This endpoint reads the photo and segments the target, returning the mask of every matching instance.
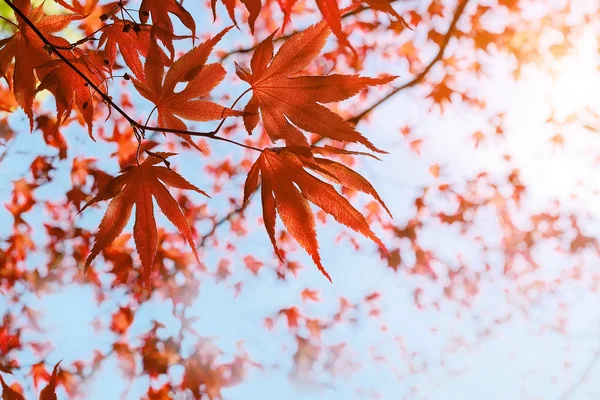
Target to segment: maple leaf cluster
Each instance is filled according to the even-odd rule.
[[[48,382],[39,399],[56,399],[59,386],[72,398],[78,397],[77,383],[86,383],[105,360],[115,357],[128,380],[145,375],[152,379],[144,398],[166,400],[185,392],[196,398],[222,399],[221,391],[241,383],[250,368],[264,368],[248,356],[240,343],[235,357],[226,359],[211,340],[201,337],[192,326],[196,321],[186,313],[209,277],[232,290],[234,299],[245,296],[246,281],[272,273],[279,282],[299,275],[304,263],[292,259],[294,250],[304,250],[322,275],[330,281],[342,272],[329,269],[319,250],[316,228],[332,219],[344,227],[335,240],[362,249],[357,232],[376,246],[375,258],[383,261],[383,272],[402,279],[416,308],[473,307],[492,279],[511,278],[516,284],[506,293],[524,301],[556,291],[560,281],[586,279],[594,286],[600,278],[580,265],[560,272],[555,280],[539,276],[538,246],[552,242],[558,252],[579,260],[600,252],[598,240],[583,227],[582,216],[574,212],[528,212],[523,205],[529,193],[508,153],[501,159],[509,165],[507,176],[480,175],[460,181],[450,180],[449,163],[437,160],[426,165],[426,175],[436,183],[396,183],[396,172],[406,177],[414,171],[391,171],[389,179],[415,195],[385,203],[370,181],[357,172],[361,162],[386,155],[397,141],[414,158],[422,157],[432,145],[418,124],[405,122],[423,113],[443,119],[458,102],[487,123],[470,131],[464,147],[468,151],[500,145],[507,129],[504,112],[489,105],[478,84],[495,73],[488,58],[501,53],[517,78],[526,68],[569,53],[571,37],[579,31],[565,17],[576,7],[558,5],[543,18],[533,19],[524,0],[501,0],[489,2],[428,0],[415,5],[397,1],[279,0],[211,0],[202,15],[192,15],[198,5],[175,0],[106,1],[96,0],[57,0],[52,4],[26,0],[4,0],[8,8],[0,49],[0,140],[2,164],[20,130],[12,128],[19,107],[31,132],[38,132],[48,151],[33,156],[26,172],[13,182],[5,206],[12,221],[0,242],[0,285],[19,318],[4,318],[0,333],[0,379],[4,399],[23,399],[26,392],[9,374],[30,369],[37,397],[39,379]],[[316,371],[334,375],[356,369],[347,345],[322,339],[344,323],[351,327],[367,321],[386,335],[389,329],[378,302],[383,294],[373,289],[351,301],[341,295],[332,314],[311,312],[332,293],[303,287],[295,304],[275,304],[263,323],[269,334],[283,326],[290,335],[291,381],[302,386],[329,387]],[[46,343],[21,334],[25,325],[37,329],[38,314],[27,306],[27,293],[45,294],[58,282],[93,286],[98,304],[119,298],[105,317],[94,320],[94,328],[111,332],[115,341],[86,360],[55,364]],[[364,136],[358,128],[376,108],[401,92],[423,97],[413,110],[393,109],[386,123],[403,122],[396,142]],[[180,333],[164,334],[161,322],[137,336],[131,328],[138,319],[137,306],[160,295],[172,303],[174,316],[181,321]],[[270,261],[257,254],[241,254],[236,239],[249,235],[254,202],[263,206],[256,219],[265,229]],[[441,230],[447,228],[483,260],[468,264],[460,253],[451,258],[431,244],[429,229]],[[554,132],[550,142],[560,149],[568,143],[562,130],[573,121],[586,121],[583,130],[596,132],[597,113],[592,108],[573,116],[547,119]],[[426,373],[417,352],[399,345],[410,374]],[[479,234],[477,220],[491,215],[497,223],[495,242]],[[87,230],[82,218],[95,218],[93,208],[104,211],[97,229]],[[35,364],[19,363],[17,352],[24,347],[39,359]],[[46,195],[52,184],[69,185],[61,199]],[[594,8],[581,10],[581,20],[590,25],[599,15]],[[115,150],[107,160],[91,158],[104,144]],[[184,372],[179,382],[171,381],[170,368],[178,365]],[[386,355],[369,349],[372,362],[386,363]],[[231,25],[206,35],[211,19],[215,28],[222,20]],[[43,253],[48,262],[33,266],[36,253]],[[212,145],[230,146],[232,154],[214,150]],[[118,164],[118,174],[103,171],[110,163]],[[163,227],[157,209],[174,228]],[[201,170],[183,160],[208,164]],[[402,211],[394,222],[390,209]],[[43,221],[30,217],[41,210]],[[563,332],[566,322],[552,329]],[[225,226],[231,237],[219,234]]]
[[[281,33],[290,22],[293,3],[280,4],[285,16],[279,38],[276,29],[256,45],[248,67],[236,63],[236,73],[249,87],[229,108],[211,99],[211,93],[228,75],[223,63],[208,63],[216,45],[233,29],[229,27],[198,45],[196,20],[178,1],[143,0],[134,16],[123,1],[100,5],[98,1],[78,2],[56,1],[63,10],[58,14],[49,14],[44,4],[34,5],[28,0],[6,1],[15,16],[11,35],[0,42],[0,72],[9,86],[5,110],[23,109],[31,129],[40,128],[48,145],[60,150],[59,159],[67,159],[68,145],[60,130],[74,121],[85,127],[91,140],[100,138],[117,143],[121,173],[113,177],[95,168],[95,160],[74,158],[71,176],[73,187],[66,195],[79,214],[105,200],[109,202],[96,234],[62,227],[46,227],[53,238],[49,248],[58,257],[57,245],[71,237],[84,240],[72,250],[83,271],[77,278],[101,286],[101,278],[91,266],[101,253],[107,263],[130,264],[131,258],[113,250],[132,238],[141,264],[139,271],[146,290],[158,284],[154,276],[166,273],[156,267],[167,257],[184,266],[193,260],[178,260],[164,251],[165,231],[156,224],[154,203],[178,230],[202,269],[188,207],[175,198],[168,188],[209,195],[175,171],[171,158],[176,155],[173,144],[163,150],[153,134],[174,135],[182,139],[179,145],[204,154],[208,147],[196,138],[225,142],[251,150],[258,155],[249,170],[243,195],[243,208],[260,185],[265,228],[282,266],[288,263],[274,232],[277,214],[288,232],[312,258],[321,272],[331,280],[319,257],[315,219],[309,201],[341,223],[371,239],[386,253],[385,246],[371,229],[366,219],[335,187],[367,193],[386,206],[371,184],[358,173],[329,157],[351,158],[365,153],[343,149],[345,144],[357,143],[376,153],[384,153],[327,105],[343,101],[371,87],[389,84],[395,77],[372,78],[338,74],[312,75],[301,74],[321,53],[332,30],[343,46],[355,52],[341,28],[342,13],[334,1],[316,3],[326,19],[288,37]],[[17,274],[16,264],[26,259],[24,245],[33,251],[35,244],[26,242],[29,225],[20,217],[35,205],[34,189],[52,181],[53,157],[38,157],[31,166],[34,182],[20,181],[9,209],[15,218],[13,240],[21,240],[6,262]],[[255,146],[230,139],[231,127],[223,127],[225,120],[240,119],[250,136],[261,123],[262,135],[273,143],[282,141],[285,147],[270,147],[267,141]],[[117,78],[154,106],[143,124],[126,92],[121,93],[119,102],[113,95]],[[189,358],[184,382],[198,399],[201,370],[208,368]],[[124,335],[134,316],[128,308],[121,308],[114,318],[111,330]],[[252,35],[262,5],[255,0],[243,2],[249,12],[248,25]],[[46,91],[53,95],[57,113],[39,113],[41,96]],[[190,122],[220,121],[218,127],[209,133],[190,129]],[[51,376],[41,398],[54,398],[58,363]],[[75,25],[86,35],[71,43],[61,33]],[[21,398],[18,390],[9,388],[2,379],[4,398]],[[99,119],[114,120],[114,134],[109,137]],[[332,141],[332,145],[313,146],[310,134]],[[243,110],[233,108],[248,91],[253,93]],[[175,44],[190,39],[193,47],[181,54]],[[134,212],[133,235],[121,235]],[[237,27],[233,2],[224,2],[230,17]],[[112,270],[125,283],[131,270]],[[188,35],[176,34],[174,20],[188,30]],[[127,346],[113,350],[125,358]],[[61,214],[55,205],[48,204],[48,211]],[[124,134],[118,126],[124,122],[129,125]],[[283,42],[275,54],[275,39]],[[401,19],[390,6],[386,10]],[[216,17],[216,3],[210,4]],[[93,182],[90,196],[89,177]],[[217,396],[208,389],[209,397]]]
[[[347,42],[331,18],[310,27],[290,37],[274,56],[273,33],[256,47],[251,60],[251,70],[238,64],[237,75],[251,85],[252,96],[243,111],[238,111],[204,99],[224,79],[226,72],[220,63],[206,64],[214,47],[231,28],[226,29],[173,61],[175,35],[169,13],[175,16],[195,35],[194,18],[179,4],[172,0],[166,2],[144,1],[140,4],[140,23],[112,17],[112,22],[103,29],[98,44],[104,48],[95,52],[84,51],[60,38],[51,35],[84,16],[78,13],[57,16],[45,15],[41,5],[33,9],[28,1],[11,3],[19,24],[17,33],[4,41],[0,50],[0,71],[5,77],[14,64],[12,83],[18,103],[25,111],[33,128],[33,102],[36,93],[47,89],[55,96],[57,111],[57,125],[64,124],[75,107],[87,126],[91,138],[98,101],[107,104],[109,113],[115,110],[132,124],[141,149],[149,156],[143,163],[127,167],[120,175],[107,183],[80,211],[102,200],[112,199],[96,235],[96,241],[85,263],[86,270],[97,255],[120,235],[135,205],[134,241],[148,282],[157,250],[157,236],[152,203],[155,198],[163,212],[183,234],[199,262],[191,230],[179,207],[161,182],[179,189],[190,189],[207,195],[171,170],[167,157],[175,154],[155,153],[144,147],[141,140],[148,130],[176,134],[192,147],[202,151],[192,138],[197,135],[222,140],[216,133],[200,134],[189,130],[184,120],[204,122],[243,116],[244,124],[250,135],[261,119],[267,134],[273,142],[283,139],[288,147],[281,149],[253,148],[262,154],[249,174],[245,198],[258,187],[258,169],[263,188],[262,197],[266,227],[277,255],[284,261],[275,241],[273,230],[277,211],[291,234],[312,257],[319,269],[330,279],[320,261],[313,218],[307,199],[344,224],[373,240],[385,251],[385,247],[370,229],[364,217],[328,184],[302,171],[306,167],[345,187],[362,190],[381,200],[370,184],[357,174],[340,164],[312,157],[323,150],[311,146],[302,130],[342,143],[359,143],[376,152],[382,152],[340,116],[322,104],[343,101],[368,87],[390,83],[395,77],[367,78],[355,75],[300,76],[296,75],[318,56],[325,44],[332,26],[338,37]],[[153,103],[158,126],[152,127],[137,123],[107,96],[107,78],[116,66],[117,46],[132,75],[126,74],[139,94]],[[320,9],[333,10],[335,2],[330,1]],[[251,13],[249,23],[252,31],[256,15]],[[248,10],[261,9],[247,2]],[[166,54],[159,45],[159,40],[171,54]],[[186,84],[184,90],[175,90],[178,84]],[[232,5],[227,3],[229,13],[233,17]],[[34,72],[41,82],[36,87]],[[167,167],[154,166],[163,161]],[[294,184],[300,185],[301,193],[295,189]],[[120,2],[113,9],[124,8]],[[153,25],[147,24],[150,15]]]

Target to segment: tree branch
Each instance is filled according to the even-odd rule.
[[[234,209],[230,211],[227,215],[215,222],[211,230],[202,236],[199,242],[198,247],[204,247],[206,241],[216,233],[217,228],[229,220],[236,215],[242,212],[244,208],[243,206],[239,206]]]
[[[559,400],[566,400],[572,398],[572,396],[578,388],[586,379],[592,371],[597,362],[600,360],[600,349],[594,353],[592,358],[586,367],[580,378],[559,397]]]
[[[437,54],[423,70],[411,80],[396,88],[372,105],[357,115],[349,120],[349,122],[356,124],[368,114],[376,108],[400,92],[416,85],[422,81],[436,64],[443,59],[445,51],[455,31],[458,22],[464,11],[469,0],[460,0],[460,3],[455,11],[453,18],[441,44]]]

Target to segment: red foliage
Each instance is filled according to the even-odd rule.
[[[3,400],[85,398],[87,385],[112,359],[128,386],[148,381],[142,395],[148,400],[226,398],[225,391],[243,382],[252,370],[272,368],[273,360],[258,364],[247,353],[242,340],[252,340],[248,325],[277,340],[258,340],[273,354],[288,355],[290,381],[304,388],[325,389],[337,376],[349,376],[357,367],[355,359],[368,357],[376,366],[387,365],[400,379],[425,373],[430,361],[405,343],[401,334],[391,337],[396,319],[389,316],[401,296],[412,310],[449,311],[458,322],[488,299],[482,297],[493,287],[507,304],[473,320],[494,321],[472,336],[490,337],[492,330],[573,282],[594,293],[600,289],[600,273],[590,267],[600,255],[599,239],[583,210],[564,204],[568,195],[542,206],[531,201],[537,194],[510,141],[513,122],[491,94],[482,92],[506,65],[515,82],[532,67],[538,72],[574,51],[573,38],[598,22],[598,7],[520,0],[403,2],[383,0],[276,0],[214,0],[192,4],[178,0],[56,0],[53,7],[28,0],[3,0],[10,10],[2,19],[0,53],[0,163],[11,180],[0,188],[6,210],[0,234],[0,289],[6,308],[0,327],[0,380]],[[91,328],[109,342],[93,343],[93,352],[55,363],[71,344],[47,343],[42,315],[46,297],[70,288],[86,288],[96,307]],[[593,104],[566,115],[558,110],[531,110],[532,119],[543,114],[553,152],[568,151],[572,132],[598,132],[600,116]],[[346,262],[361,250],[360,288],[334,287],[323,279],[304,284],[300,279],[311,272],[302,249],[328,281],[345,281]],[[233,347],[203,336],[216,316],[220,317],[238,340]],[[358,344],[359,358],[350,344],[339,340],[357,327],[382,334],[371,347]],[[554,321],[542,327],[565,335],[571,323],[567,302],[553,305]],[[223,304],[227,296],[251,307],[265,298],[272,302],[268,311],[230,313]],[[144,313],[157,304],[170,306],[170,327]],[[363,160],[377,159],[385,154],[389,173],[379,178]],[[539,253],[550,254],[566,264],[545,274]],[[462,122],[465,132],[430,133],[429,118],[436,121],[435,131]],[[570,197],[588,202],[598,193],[580,185]],[[317,228],[335,242],[324,252],[317,238]],[[480,158],[494,158],[489,171],[478,167]],[[33,135],[24,138],[18,108]],[[374,120],[372,135],[362,134],[364,121]],[[387,353],[386,342],[394,341],[400,357]],[[461,335],[446,347],[467,348]],[[384,185],[395,190],[395,196],[379,196]],[[89,221],[101,219],[97,230],[89,230]],[[448,156],[457,142],[461,157]],[[354,380],[358,394],[371,393]],[[368,286],[376,274],[382,287]],[[404,397],[428,397],[408,390]],[[255,207],[254,194],[260,194],[261,209]],[[438,364],[450,369],[444,353]],[[213,297],[198,305],[199,294]],[[264,227],[266,234],[253,231],[256,224]],[[155,202],[164,216],[154,214]]]

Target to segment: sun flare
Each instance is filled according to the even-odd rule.
[[[597,127],[587,121],[594,121],[594,115],[600,114],[600,103],[597,98],[600,91],[600,73],[598,60],[597,41],[594,35],[583,35],[568,54],[548,62],[524,82],[523,98],[516,99],[514,107],[517,118],[514,134],[508,137],[510,152],[530,187],[533,195],[541,200],[555,198],[567,200],[575,194],[579,196],[600,187],[597,177],[598,154],[600,154],[600,138]],[[591,206],[589,211],[600,214],[600,206]]]

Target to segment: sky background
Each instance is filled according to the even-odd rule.
[[[588,382],[566,398],[589,399],[598,397],[600,367],[586,371],[600,344],[599,296],[574,284],[528,308],[528,315],[512,314],[515,304],[507,304],[505,292],[511,283],[502,279],[488,284],[466,312],[450,302],[439,309],[418,309],[413,298],[416,277],[395,273],[383,264],[372,245],[359,238],[364,250],[355,253],[346,242],[335,241],[340,228],[332,222],[318,226],[323,262],[335,282],[331,285],[300,251],[292,256],[306,265],[299,276],[280,283],[272,271],[262,270],[256,278],[244,269],[242,259],[232,259],[236,280],[245,280],[243,291],[236,299],[230,286],[216,284],[209,276],[202,284],[188,312],[199,317],[196,327],[228,356],[232,356],[240,339],[251,357],[266,366],[264,371],[253,369],[241,385],[223,391],[224,399],[353,399],[378,392],[381,399],[419,398],[436,399],[557,399],[584,375]],[[456,183],[483,170],[500,175],[508,170],[501,156],[509,150],[529,191],[525,202],[533,211],[545,207],[553,198],[561,198],[564,209],[577,208],[591,216],[587,229],[596,233],[600,204],[591,194],[598,186],[591,164],[600,149],[600,141],[581,132],[570,132],[568,145],[558,148],[547,141],[553,134],[545,124],[550,109],[559,109],[565,116],[587,105],[597,107],[600,79],[592,64],[598,60],[597,39],[592,29],[582,39],[575,53],[555,65],[556,79],[535,70],[526,70],[524,80],[516,84],[509,73],[510,62],[498,61],[484,85],[471,88],[487,94],[488,109],[506,111],[508,124],[504,141],[486,140],[475,152],[470,137],[486,119],[463,106],[450,106],[442,116],[419,99],[420,88],[405,92],[377,109],[371,116],[371,123],[359,126],[362,133],[390,153],[380,162],[365,159],[357,166],[384,198],[398,225],[412,215],[411,205],[422,187],[439,182],[427,171],[434,161],[442,166],[442,180]],[[380,319],[362,318],[357,326],[343,326],[322,337],[325,344],[347,342],[353,363],[362,365],[349,379],[334,379],[316,370],[313,378],[299,385],[289,377],[296,344],[281,318],[270,333],[262,321],[282,308],[300,304],[300,292],[306,287],[320,291],[321,302],[300,305],[306,315],[327,317],[336,311],[340,295],[353,301],[375,291],[382,293]],[[109,351],[115,337],[112,333],[97,334],[91,324],[98,314],[105,320],[125,300],[117,296],[98,308],[91,289],[73,284],[56,292],[25,300],[43,313],[39,324],[49,332],[44,336],[55,345],[49,361],[91,359],[94,349]],[[27,173],[31,161],[37,154],[54,154],[44,144],[39,131],[29,135],[22,111],[9,117],[17,136],[8,156],[0,164],[0,204],[9,201],[13,180]],[[65,129],[71,152],[54,174],[54,183],[37,191],[37,199],[59,199],[70,186],[69,175],[73,155],[97,156],[100,168],[116,174],[116,163],[107,157],[115,148],[103,142],[93,143],[78,125]],[[132,339],[150,329],[153,318],[167,325],[159,332],[166,337],[177,330],[179,322],[172,316],[170,302],[156,298],[140,306],[127,336]],[[101,370],[86,387],[86,400],[117,399],[128,387],[114,358],[103,363]],[[459,251],[466,257],[478,255],[450,228],[432,227],[422,239],[430,247],[452,259]],[[249,217],[249,235],[238,240],[238,254],[254,254],[268,260],[272,250],[264,228]],[[202,181],[203,160],[191,151],[173,159],[180,173],[205,190],[211,185]],[[569,301],[571,319],[566,334],[549,330],[539,333],[540,327],[554,320],[559,299]],[[227,197],[238,192],[243,180],[230,182],[208,202],[209,209],[227,211]],[[406,376],[407,363],[399,348],[399,337],[427,369],[427,373]],[[50,218],[38,207],[26,215],[32,224],[34,240],[43,241],[42,222]],[[424,138],[421,155],[416,155],[400,133],[400,126],[414,125],[413,138]],[[80,215],[76,224],[90,228],[97,226],[106,204]],[[226,251],[218,247],[205,250],[203,261],[212,272]],[[214,141],[215,156],[239,158],[242,150]],[[147,382],[139,379],[130,387],[126,400],[140,399],[147,389]],[[396,72],[383,62],[368,63],[364,75]],[[0,213],[0,235],[9,234],[13,220],[7,210]],[[550,275],[565,260],[539,254]],[[514,316],[487,336],[481,334],[497,319],[509,313]],[[588,196],[573,202],[569,199],[581,180]],[[219,47],[229,48],[240,40],[240,33],[231,32]],[[247,215],[260,214],[260,201],[253,197]],[[133,97],[141,116],[151,109],[139,97]],[[244,86],[223,84],[218,90],[239,93]],[[466,344],[450,352],[455,337],[461,336]],[[373,362],[373,351],[386,357],[386,363]],[[496,233],[483,224],[480,232],[491,237]],[[182,376],[182,369],[174,366],[170,376]],[[367,394],[355,391],[357,381]],[[53,99],[48,95],[48,110],[53,108]],[[401,79],[408,74],[399,64]],[[158,225],[170,226],[163,217]],[[196,16],[200,11],[192,7],[190,11]],[[0,298],[0,313],[6,305]],[[219,235],[230,234],[225,227]],[[29,259],[35,268],[36,256]],[[225,67],[232,74],[231,63]]]

